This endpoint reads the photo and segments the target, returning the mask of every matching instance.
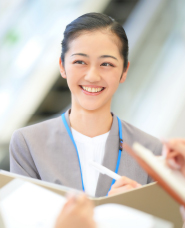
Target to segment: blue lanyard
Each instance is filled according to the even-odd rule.
[[[82,188],[85,193],[85,190],[83,180],[81,165],[78,151],[77,147],[72,134],[70,129],[65,118],[65,114],[61,114],[62,120],[67,131],[75,147],[77,153],[80,169],[82,184]],[[115,171],[115,173],[118,173],[118,171],[120,163],[122,148],[123,139],[122,136],[122,126],[121,121],[117,116],[118,121],[119,133],[119,151],[118,156],[117,163]],[[110,190],[112,186],[115,182],[115,179],[113,179],[111,185],[110,189],[109,188],[109,192]]]

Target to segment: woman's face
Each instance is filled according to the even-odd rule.
[[[122,57],[119,52],[120,42],[118,38],[113,34],[107,31],[95,31],[93,32],[85,32],[73,40],[69,44],[69,49],[65,55],[65,62],[63,67],[60,58],[60,69],[62,77],[67,79],[67,82],[72,94],[72,105],[75,101],[75,104],[84,109],[89,110],[95,110],[107,105],[110,107],[112,97],[118,87],[119,83],[123,83],[125,81],[128,69],[123,72],[124,61]]]

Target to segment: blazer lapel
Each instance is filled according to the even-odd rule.
[[[64,162],[65,172],[63,174],[65,178],[65,182],[66,182],[68,187],[74,188],[80,190],[82,190],[82,186],[81,175],[78,158],[76,150],[71,140],[63,123],[63,121],[62,123],[62,132],[65,137],[65,138],[62,139],[65,141],[63,147],[65,158]],[[69,117],[69,110],[65,112],[65,117],[69,127],[70,127],[71,130],[70,124]],[[62,119],[60,120],[62,121]]]
[[[108,137],[107,140],[105,148],[105,152],[103,160],[102,165],[111,170],[115,172],[116,165],[117,163],[119,148],[119,134],[118,121],[116,116],[114,114],[113,116],[113,120],[110,132]],[[97,197],[106,196],[110,188],[112,182],[112,178],[109,177],[100,173],[99,176],[96,191],[95,196]]]

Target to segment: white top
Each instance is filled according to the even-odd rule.
[[[89,164],[89,160],[91,160],[100,164],[102,164],[103,159],[105,151],[105,146],[106,142],[109,132],[106,133],[92,138],[84,135],[71,128],[74,139],[78,150],[81,166],[84,184],[85,191],[88,195],[93,196],[95,196],[95,194],[98,178],[100,173],[96,170],[90,165]]]

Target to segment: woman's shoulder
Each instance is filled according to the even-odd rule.
[[[60,116],[58,117],[57,117],[47,120],[31,125],[21,128],[17,129],[13,134],[13,136],[15,135],[19,135],[30,136],[36,137],[38,135],[43,136],[41,135],[52,134],[52,133],[63,129],[62,126],[62,121]]]
[[[132,146],[133,143],[136,142],[140,143],[141,144],[152,151],[157,155],[160,155],[162,151],[162,145],[161,141],[157,138],[143,131],[129,123],[123,120],[121,120],[122,125],[123,139],[124,141],[124,137],[128,144]]]

